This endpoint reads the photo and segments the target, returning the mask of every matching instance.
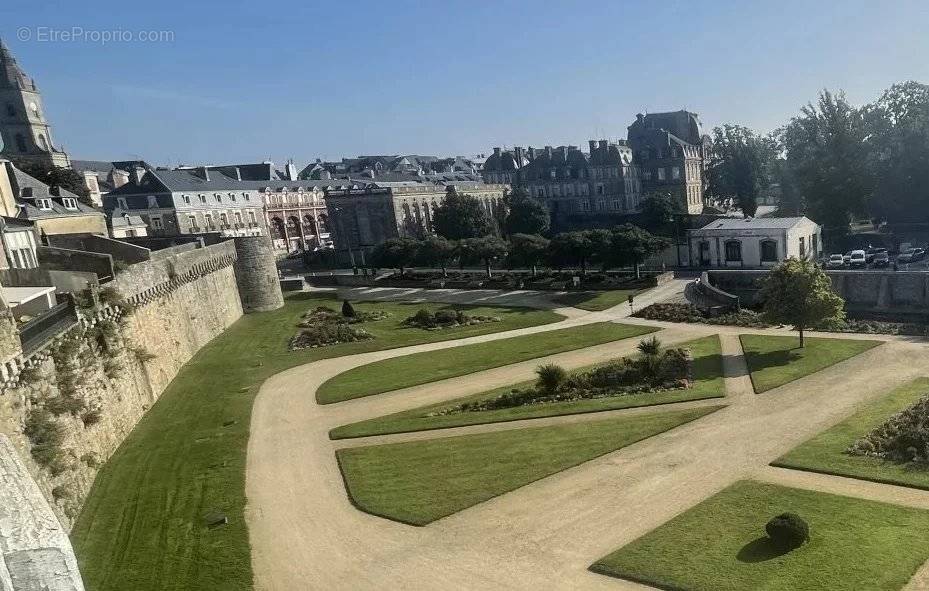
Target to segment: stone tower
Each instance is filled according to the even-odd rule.
[[[13,160],[55,165],[61,167],[71,167],[68,155],[53,143],[50,127],[46,119],[41,95],[34,81],[23,72],[5,44],[0,39],[0,139],[3,145],[0,156]]]
[[[282,307],[284,303],[277,270],[275,257],[269,236],[235,237],[234,241],[237,254],[237,260],[234,267],[235,276],[244,313],[269,311]]]

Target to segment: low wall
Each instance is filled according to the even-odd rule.
[[[114,259],[130,264],[142,262],[151,259],[150,249],[103,236],[92,234],[68,234],[48,236],[49,246],[111,255]]]
[[[107,254],[90,252],[65,248],[45,246],[37,246],[37,256],[39,264],[45,270],[75,271],[95,273],[100,281],[106,281],[114,276],[113,257]]]

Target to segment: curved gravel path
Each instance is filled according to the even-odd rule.
[[[246,490],[256,588],[262,590],[330,589],[584,589],[642,590],[648,587],[590,573],[586,568],[595,560],[652,529],[740,478],[755,477],[797,486],[868,496],[894,492],[877,492],[874,485],[842,478],[841,483],[769,469],[767,464],[806,439],[852,413],[859,406],[922,374],[928,350],[922,340],[877,336],[888,343],[762,395],[753,394],[738,339],[738,333],[785,333],[781,331],[647,322],[627,318],[628,305],[601,312],[577,313],[561,323],[466,339],[317,361],[276,375],[263,384],[254,407],[248,451]],[[450,435],[447,430],[333,442],[326,436],[331,427],[478,392],[528,378],[539,359],[417,387],[325,406],[314,403],[314,392],[326,379],[360,365],[395,356],[599,321],[620,320],[665,327],[658,337],[670,343],[720,333],[723,348],[728,407],[704,418],[536,482],[423,527],[409,527],[355,510],[347,497],[333,450],[340,446]],[[636,343],[632,339],[550,357],[571,368],[630,353]],[[664,299],[681,287],[672,283],[637,298],[637,306]],[[455,429],[470,432],[519,427],[519,422]],[[900,497],[929,507],[929,493],[907,492]],[[924,568],[907,589],[922,588],[929,571]],[[586,419],[597,414],[545,419],[553,422]],[[644,412],[633,408],[615,413]]]

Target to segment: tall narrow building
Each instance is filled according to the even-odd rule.
[[[61,167],[70,167],[69,155],[54,145],[49,124],[45,116],[41,95],[33,79],[27,76],[19,66],[6,45],[0,39],[0,138],[2,145],[0,156],[18,162],[49,164]]]

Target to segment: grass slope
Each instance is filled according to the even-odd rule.
[[[621,304],[627,304],[629,294],[635,296],[642,290],[609,290],[607,291],[596,291],[574,292],[561,295],[554,299],[557,303],[589,311],[602,311]]]
[[[501,323],[435,332],[401,328],[398,323],[421,307],[436,309],[446,306],[433,304],[361,303],[355,306],[362,310],[382,309],[395,314],[391,319],[363,325],[378,339],[288,353],[286,345],[302,312],[319,305],[340,306],[339,300],[303,295],[288,298],[284,309],[246,316],[204,347],[180,372],[99,473],[71,535],[87,588],[96,591],[119,590],[229,590],[252,589],[248,535],[243,513],[245,504],[244,483],[248,428],[254,396],[264,379],[285,369],[317,359],[514,328],[560,320],[560,315],[524,309],[477,308],[475,313],[492,313],[505,319]],[[229,525],[211,530],[204,526],[203,516],[214,509],[227,513]]]
[[[887,396],[865,407],[844,421],[810,439],[774,462],[776,466],[850,477],[929,490],[929,471],[917,469],[876,458],[845,454],[844,450],[857,439],[882,423],[893,414],[902,410],[929,393],[929,378],[920,378],[893,391]]]
[[[761,393],[822,370],[881,344],[880,341],[806,337],[804,341],[805,345],[801,350],[798,337],[742,334],[740,339],[755,392]]]
[[[594,571],[667,589],[696,591],[899,591],[929,556],[929,511],[920,510],[865,500],[753,482],[743,480],[597,562],[590,568]],[[764,525],[768,519],[787,510],[797,513],[811,525],[811,539],[807,544],[789,553],[779,554],[766,540]]]
[[[651,327],[602,322],[457,347],[402,356],[371,363],[340,374],[324,382],[316,392],[316,399],[322,405],[381,393],[468,374],[535,358],[641,335],[659,329]]]
[[[356,506],[363,511],[412,525],[424,525],[540,479],[711,413],[722,407],[705,407],[692,409],[527,429],[518,429],[455,437],[338,450],[337,455],[349,495]]]
[[[514,388],[528,387],[534,382],[528,381],[469,396],[338,427],[330,432],[330,438],[337,439],[417,431],[572,414],[577,414],[720,397],[725,396],[721,350],[718,336],[714,335],[681,344],[690,348],[694,358],[694,384],[690,389],[653,393],[634,394],[601,399],[554,403],[496,410],[433,416],[427,415],[465,403],[495,397]]]

